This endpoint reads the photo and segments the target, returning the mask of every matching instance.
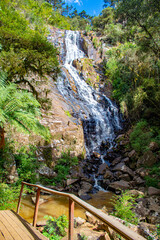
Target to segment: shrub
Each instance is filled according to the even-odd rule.
[[[19,188],[11,186],[10,184],[10,186],[4,183],[0,183],[0,210],[10,209],[14,209],[16,205],[15,199],[16,200],[18,198],[19,192]]]
[[[15,154],[15,158],[17,166],[18,167],[17,170],[19,177],[19,182],[24,181],[32,183],[36,183],[36,170],[38,167],[38,165],[35,153],[36,149],[35,147],[31,146],[30,147],[29,151],[27,148],[23,147],[20,149],[19,153]]]
[[[69,173],[70,168],[73,166],[78,164],[78,158],[76,157],[71,157],[70,155],[70,151],[62,153],[62,157],[58,160],[57,165],[56,165],[54,170],[57,172],[57,177],[54,178],[54,181],[58,183],[62,183],[63,180],[66,180],[66,177]]]
[[[67,228],[68,224],[67,216],[63,215],[61,216],[56,219],[55,217],[47,216],[44,218],[48,218],[46,225],[44,228],[43,233],[43,235],[47,237],[51,240],[59,240],[66,235],[65,228]]]
[[[151,140],[152,134],[152,132],[151,132],[147,122],[143,120],[141,120],[141,121],[137,123],[138,124],[134,127],[133,131],[130,135],[130,139],[131,145],[137,152],[141,153],[145,152],[148,148],[148,146]]]
[[[114,211],[113,215],[122,219],[133,224],[137,224],[138,222],[138,217],[137,219],[136,215],[133,210],[136,204],[135,197],[132,195],[131,195],[129,191],[125,191],[123,192],[122,192],[121,196],[116,196],[112,198],[114,209],[115,207],[115,213]],[[139,197],[141,197],[140,195]]]

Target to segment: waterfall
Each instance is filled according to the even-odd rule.
[[[83,124],[86,151],[87,157],[92,156],[93,152],[97,152],[102,155],[101,147],[103,143],[109,145],[110,150],[113,146],[113,141],[115,137],[115,132],[121,128],[118,114],[118,110],[116,106],[112,103],[110,99],[96,91],[90,86],[86,82],[78,73],[76,69],[72,66],[73,60],[82,58],[87,57],[83,51],[80,46],[82,40],[79,31],[72,31],[68,30],[65,34],[65,42],[66,54],[64,59],[63,68],[66,70],[62,72],[62,77],[58,81],[57,85],[58,89],[65,99],[69,102],[72,109],[75,117],[80,118]],[[77,90],[73,90],[68,75],[71,77]]]

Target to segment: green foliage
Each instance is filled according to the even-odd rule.
[[[131,195],[129,191],[126,191],[122,192],[121,196],[116,196],[112,198],[113,204],[115,211],[113,214],[113,215],[122,219],[126,221],[137,225],[138,223],[138,217],[137,219],[136,215],[133,210],[136,204],[135,197],[132,195]],[[139,197],[141,197],[140,195]]]
[[[59,240],[66,235],[65,228],[69,227],[68,226],[68,221],[66,216],[64,215],[61,216],[56,219],[55,217],[47,216],[45,217],[48,219],[43,231],[43,235],[47,237],[51,240]]]
[[[70,151],[66,152],[64,152],[61,157],[58,161],[56,165],[54,170],[55,170],[56,173],[57,171],[57,175],[54,179],[55,184],[56,182],[58,183],[62,183],[62,181],[67,179],[66,177],[69,173],[70,168],[73,166],[78,164],[78,158],[76,157],[71,157],[70,155]]]
[[[22,82],[26,83],[26,80],[31,82],[26,76],[32,73],[39,75],[41,77],[47,74],[52,74],[54,79],[59,71],[58,65],[59,65],[57,58],[57,51],[50,42],[49,43],[44,35],[44,31],[38,29],[43,25],[44,21],[42,16],[40,23],[30,24],[30,16],[24,16],[28,13],[32,14],[33,11],[37,11],[38,15],[44,14],[42,9],[46,7],[46,2],[44,5],[44,1],[32,1],[28,0],[18,1],[12,1],[8,0],[8,2],[4,1],[0,3],[2,10],[1,15],[1,19],[0,32],[1,38],[2,50],[0,54],[0,64],[2,67],[2,69],[8,73],[7,80],[16,82],[20,83]],[[36,14],[35,16],[36,22],[38,18]]]
[[[50,135],[49,130],[42,125],[40,123],[38,119],[40,116],[40,111],[39,109],[40,105],[36,99],[34,98],[32,94],[24,90],[19,90],[16,85],[12,83],[8,84],[6,84],[4,76],[5,75],[1,73],[0,78],[0,93],[1,91],[0,100],[0,127],[4,129],[6,124],[10,124],[14,126],[18,131],[23,131],[24,133],[28,133],[33,132],[44,137],[46,140],[50,140]]]
[[[23,181],[29,182],[35,184],[37,179],[36,176],[36,169],[38,169],[39,165],[37,162],[36,154],[35,153],[36,149],[34,146],[30,146],[30,149],[25,148],[27,147],[22,147],[19,151],[19,152],[14,155],[17,167],[17,170],[19,178],[18,183],[20,183]]]
[[[156,188],[160,188],[160,187],[158,183],[159,183],[160,175],[160,164],[159,162],[155,164],[151,167],[147,169],[151,170],[149,171],[149,175],[145,176],[145,181],[147,186],[151,186]]]
[[[151,142],[152,133],[150,128],[149,127],[148,123],[146,121],[142,120],[143,121],[138,122],[134,128],[132,133],[130,135],[130,139],[131,145],[137,152],[142,153],[148,150],[149,143]]]
[[[16,205],[15,201],[18,197],[19,193],[19,188],[9,185],[8,185],[4,183],[0,183],[0,210],[10,209],[14,209]]]

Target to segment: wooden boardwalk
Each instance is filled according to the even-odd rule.
[[[7,210],[2,210],[4,211],[0,211],[0,240],[34,240],[32,239],[39,240],[48,240],[48,238],[47,238],[41,234],[38,230],[31,225],[21,217],[13,211]]]

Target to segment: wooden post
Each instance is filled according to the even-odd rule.
[[[33,226],[35,227],[36,226],[38,211],[39,206],[40,192],[40,188],[37,189],[36,200],[35,207],[33,221]]]
[[[19,212],[21,201],[22,195],[24,184],[22,181],[21,186],[21,187],[19,199],[17,207],[17,214],[19,214]]]
[[[69,240],[73,240],[73,236],[74,224],[74,201],[69,198],[69,233],[68,238]]]

